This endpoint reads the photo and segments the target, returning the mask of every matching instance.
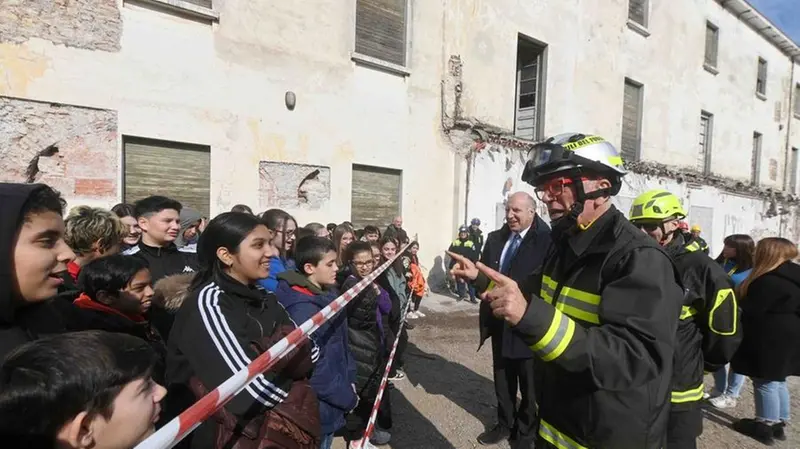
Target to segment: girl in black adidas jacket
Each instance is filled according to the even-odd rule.
[[[168,346],[167,377],[170,394],[184,398],[186,406],[249,365],[252,360],[294,329],[295,325],[275,297],[258,286],[257,281],[268,276],[270,257],[274,255],[270,243],[272,234],[255,216],[235,212],[222,214],[211,221],[199,240],[198,253],[201,269],[192,282],[189,295],[177,313]],[[258,376],[218,413],[210,418],[191,435],[190,448],[253,447],[283,449],[312,449],[318,447],[320,434],[318,402],[308,382],[318,353],[317,348],[305,343],[265,373]]]

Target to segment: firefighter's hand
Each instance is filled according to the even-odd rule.
[[[494,283],[494,287],[481,294],[483,300],[488,302],[495,316],[503,319],[513,326],[516,326],[521,320],[527,308],[528,304],[523,294],[515,281],[488,267],[481,263],[477,263],[477,269],[484,274]]]
[[[478,277],[479,271],[474,262],[463,256],[447,251],[447,253],[456,263],[453,267],[450,272],[452,276],[470,281],[474,281]]]

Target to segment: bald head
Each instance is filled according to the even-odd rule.
[[[533,222],[536,213],[535,210],[536,206],[535,199],[529,194],[525,192],[516,192],[509,196],[506,206],[506,221],[512,232],[520,232],[530,227]]]

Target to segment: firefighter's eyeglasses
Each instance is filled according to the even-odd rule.
[[[536,187],[534,191],[536,196],[539,200],[543,200],[545,193],[551,199],[561,196],[564,191],[564,187],[574,183],[573,178],[556,178]],[[591,178],[581,177],[579,181],[587,181]]]

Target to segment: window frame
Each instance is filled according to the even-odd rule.
[[[794,86],[794,98],[793,113],[795,118],[800,119],[800,82],[796,82]]]
[[[359,65],[362,65],[382,70],[396,75],[407,76],[411,75],[411,66],[410,62],[411,58],[412,42],[412,24],[414,0],[405,0],[404,31],[404,63],[401,65],[356,51],[358,35],[357,23],[358,9],[359,0],[353,0],[352,42],[350,56],[352,61]]]
[[[620,152],[623,156],[624,160],[632,162],[641,160],[642,144],[643,119],[644,99],[644,84],[626,76],[624,79],[622,100],[623,100],[621,120],[621,129]],[[624,138],[625,116],[625,88],[628,85],[638,88],[637,110],[636,125],[636,146],[633,158],[633,160],[624,156]]]
[[[706,120],[707,124],[705,131],[703,145],[703,165],[702,170],[704,175],[709,175],[711,172],[711,168],[713,145],[714,118],[714,114],[704,110],[701,110],[701,131],[703,126],[703,121]]]
[[[520,112],[520,96],[521,72],[522,68],[520,60],[520,49],[521,45],[527,45],[538,51],[537,57],[538,61],[536,85],[536,104],[531,108],[525,109],[533,109],[535,115],[534,124],[534,134],[531,140],[536,140],[541,139],[544,134],[544,117],[546,100],[546,82],[547,68],[548,46],[547,44],[531,37],[518,33],[517,38],[517,48],[515,76],[514,129],[515,136],[522,138],[527,138],[529,137],[519,135],[518,123],[518,119]]]
[[[791,154],[790,163],[790,168],[791,172],[789,182],[789,189],[791,194],[797,194],[798,180],[798,168],[800,168],[800,149],[797,147],[790,147]]]
[[[766,99],[767,84],[768,76],[768,61],[762,57],[758,57],[757,64],[756,94],[762,100]],[[761,77],[762,71],[762,65],[763,67],[763,81]]]
[[[647,30],[649,26],[650,0],[628,0],[628,6],[627,19],[628,23],[637,25],[645,30]],[[642,22],[637,21],[631,14],[631,7],[632,3],[637,1],[641,1],[642,5],[643,13]]]
[[[760,184],[761,160],[763,144],[763,134],[757,131],[754,131],[752,141],[751,170],[750,180],[752,185],[757,186]]]
[[[719,54],[719,27],[712,22],[707,20],[706,25],[705,45],[704,52],[704,68],[705,68],[715,74],[718,74]],[[709,31],[713,34],[712,44],[713,46],[713,61],[709,61]]]

